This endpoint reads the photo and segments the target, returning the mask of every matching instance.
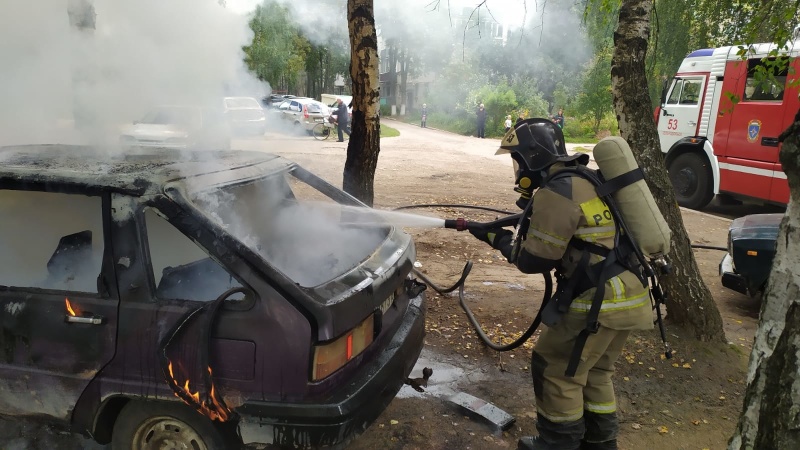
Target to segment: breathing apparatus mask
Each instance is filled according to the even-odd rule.
[[[562,130],[550,120],[539,118],[530,118],[519,123],[506,133],[496,154],[510,153],[513,160],[515,177],[515,191],[521,194],[516,203],[521,209],[525,209],[532,198],[533,192],[541,186],[551,165],[559,161],[570,162],[587,155],[568,155],[566,150]]]

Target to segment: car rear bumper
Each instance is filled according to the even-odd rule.
[[[721,277],[722,286],[744,294],[748,294],[747,281],[743,276],[735,272],[731,255],[726,253],[719,265],[719,273]]]
[[[360,375],[324,403],[291,403],[248,401],[236,410],[241,414],[239,429],[244,443],[271,444],[296,448],[315,448],[321,445],[337,445],[348,441],[366,429],[381,413],[397,394],[418,358],[424,344],[425,324],[424,292],[410,301],[402,323],[384,352],[368,366],[364,367]]]

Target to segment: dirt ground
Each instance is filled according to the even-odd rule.
[[[411,377],[420,377],[423,366],[434,368],[427,392],[420,395],[406,386],[375,424],[347,448],[355,450],[383,449],[514,449],[518,437],[534,433],[536,416],[530,370],[530,354],[538,334],[522,347],[507,353],[495,352],[482,344],[460,308],[456,294],[438,295],[429,288],[426,348]],[[695,254],[704,280],[710,288],[723,317],[728,345],[704,344],[689,338],[676,326],[668,326],[668,337],[676,356],[666,361],[657,331],[637,333],[629,341],[617,365],[616,387],[621,423],[620,448],[629,450],[650,449],[724,449],[741,410],[745,368],[757,322],[758,301],[721,287],[717,268],[723,252],[697,249]],[[413,204],[462,204],[487,206],[513,212],[515,208],[509,156],[493,156],[498,141],[458,137],[387,120],[387,125],[400,129],[401,137],[382,140],[375,186],[375,208],[390,209]],[[465,286],[466,301],[492,338],[509,342],[527,328],[541,303],[543,278],[521,274],[497,253],[465,232],[442,229],[406,228],[415,238],[420,272],[443,287],[456,282],[467,259],[475,264]],[[284,154],[310,168],[336,185],[340,185],[344,158],[344,143],[310,143],[303,151],[288,151]],[[498,433],[485,423],[465,416],[445,399],[460,390],[492,403],[517,418],[510,430]],[[729,220],[693,211],[684,211],[684,222],[693,243],[725,247]],[[478,221],[493,220],[498,214],[456,208],[440,207],[408,211],[443,218],[464,217]]]
[[[438,295],[429,288],[426,347],[411,376],[420,378],[423,366],[434,370],[424,394],[405,387],[380,418],[347,448],[352,450],[471,449],[515,449],[518,437],[535,433],[535,409],[530,370],[530,353],[536,341],[536,335],[521,348],[501,354],[482,345],[466,319],[455,294]],[[668,326],[669,339],[676,357],[665,361],[657,331],[638,333],[630,339],[617,365],[616,387],[621,423],[620,448],[627,450],[654,449],[723,449],[733,430],[741,407],[745,369],[757,323],[758,301],[722,288],[717,274],[721,251],[697,250],[696,254],[703,278],[712,291],[723,318],[728,345],[703,344],[686,337],[677,326]],[[375,207],[384,209],[423,204],[454,204],[481,205],[515,212],[516,195],[512,190],[510,157],[494,155],[498,140],[469,138],[387,120],[388,125],[400,130],[401,136],[382,140],[375,186]],[[510,341],[528,327],[541,302],[543,278],[521,274],[497,253],[465,232],[441,229],[406,228],[415,238],[419,270],[439,285],[448,286],[457,280],[467,260],[475,264],[465,286],[465,299],[492,338]],[[340,187],[347,143],[313,141],[311,137],[270,134],[265,138],[236,142],[236,148],[277,152],[297,162]],[[467,417],[445,400],[460,390],[485,400],[514,416],[517,422],[505,432],[496,432],[484,422]],[[692,242],[725,247],[729,220],[693,211],[684,211],[684,221]],[[11,440],[1,447],[18,449],[71,448],[102,448],[82,439],[79,443],[48,428],[34,447],[21,440]],[[443,218],[463,217],[480,221],[495,219],[497,214],[447,207],[408,211]],[[20,424],[0,423],[5,438],[40,433]]]

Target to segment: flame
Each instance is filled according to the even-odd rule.
[[[168,369],[169,375],[177,388],[182,391],[183,396],[176,392],[175,395],[194,408],[212,420],[223,422],[227,421],[230,416],[230,410],[223,405],[217,397],[215,385],[212,382],[209,393],[209,399],[210,403],[202,399],[199,391],[193,392],[188,378],[182,386],[174,376],[172,362],[168,362]],[[207,367],[208,373],[212,374],[211,368]],[[187,398],[191,398],[194,404],[187,401]]]
[[[70,316],[75,316],[77,315],[70,302],[68,298],[65,298],[65,302],[67,311]]]

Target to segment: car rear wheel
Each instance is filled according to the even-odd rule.
[[[683,153],[675,158],[668,167],[669,178],[674,189],[678,204],[691,209],[699,209],[705,207],[713,197],[712,181],[708,163],[704,157],[696,153]]]
[[[199,413],[182,404],[167,402],[144,402],[134,401],[127,404],[121,412],[114,425],[112,437],[112,449],[117,450],[149,450],[172,449],[209,450],[232,448],[212,421]]]

